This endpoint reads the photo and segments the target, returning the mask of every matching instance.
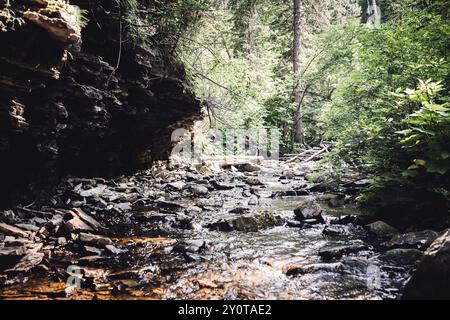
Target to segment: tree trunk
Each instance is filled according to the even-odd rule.
[[[301,15],[300,11],[301,5],[301,0],[293,0],[294,20],[294,32],[293,51],[293,55],[292,57],[293,61],[294,83],[295,84],[294,91],[294,99],[296,107],[294,118],[293,141],[299,143],[304,144],[304,129],[302,115],[303,111],[302,104],[302,97],[300,85],[300,80],[301,75],[300,68],[300,60],[301,38]]]
[[[246,23],[246,27],[245,34],[247,45],[247,50],[248,58],[252,61],[254,57],[255,51],[255,45],[254,34],[256,22],[256,17],[257,13],[256,8],[256,1],[254,0],[250,0],[249,3],[249,15],[248,20]]]

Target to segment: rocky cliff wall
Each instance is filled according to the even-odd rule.
[[[147,167],[155,160],[166,158],[171,150],[170,134],[174,128],[191,126],[200,116],[200,104],[186,86],[184,70],[174,57],[158,45],[151,45],[132,36],[126,23],[121,17],[124,11],[113,1],[100,1],[93,3],[79,0],[70,2],[85,9],[89,22],[83,29],[73,13],[74,7],[66,6],[59,0],[12,0],[10,4],[0,2],[0,202],[0,206],[6,206],[45,191],[64,174],[109,176],[133,171]]]

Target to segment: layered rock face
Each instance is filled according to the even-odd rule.
[[[1,187],[0,206],[6,206],[23,199],[22,194],[35,196],[65,174],[109,176],[134,171],[149,166],[152,161],[167,158],[172,146],[170,138],[173,129],[190,127],[200,116],[200,104],[186,87],[184,71],[173,56],[164,51],[158,44],[151,45],[133,37],[124,21],[118,18],[122,13],[115,2],[106,0],[92,6],[83,1],[71,1],[87,10],[89,23],[82,29],[73,14],[74,8],[56,0],[14,0],[9,7],[0,2],[0,166]]]

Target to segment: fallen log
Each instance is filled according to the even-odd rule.
[[[220,167],[223,168],[234,166],[244,165],[250,163],[261,165],[264,161],[264,157],[260,156],[224,156],[226,157],[220,156],[212,156],[210,157],[204,157],[200,159],[202,163],[214,163]]]

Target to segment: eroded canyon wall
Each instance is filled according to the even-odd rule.
[[[66,174],[108,176],[135,171],[147,167],[155,160],[167,158],[171,148],[170,136],[173,128],[190,127],[200,116],[200,104],[187,88],[184,70],[173,55],[156,43],[152,45],[131,35],[122,17],[124,9],[111,0],[93,2],[81,1],[70,1],[86,11],[88,23],[82,28],[69,7],[63,6],[64,2],[51,0],[13,0],[9,3],[0,1],[0,178],[0,206],[6,206],[46,191],[53,183]]]

